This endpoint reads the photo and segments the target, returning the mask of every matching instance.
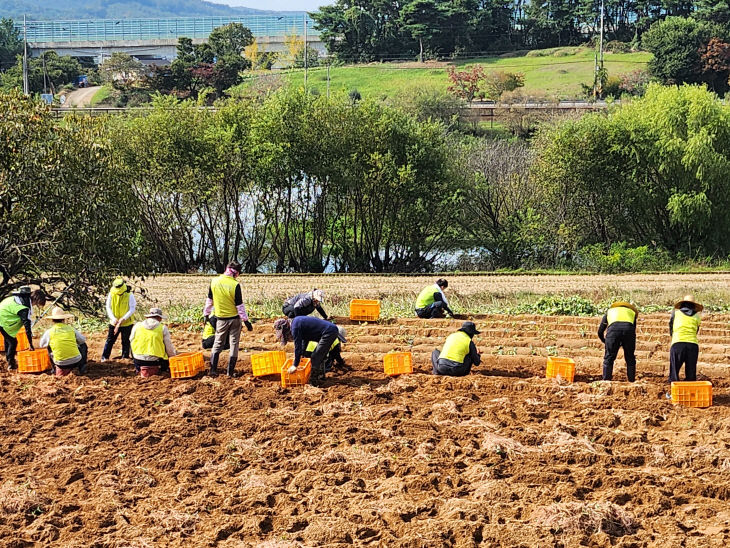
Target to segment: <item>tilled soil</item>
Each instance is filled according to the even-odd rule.
[[[349,325],[344,356],[354,371],[330,376],[324,388],[300,387],[282,389],[275,378],[251,378],[249,352],[275,349],[270,321],[256,323],[254,333],[243,335],[242,378],[135,378],[131,364],[120,361],[98,364],[103,337],[92,335],[90,373],[86,378],[0,373],[0,543],[7,546],[329,546],[350,545],[395,546],[727,546],[730,542],[730,376],[726,374],[729,335],[728,316],[705,317],[701,331],[700,376],[714,381],[714,406],[708,409],[675,408],[666,398],[667,315],[641,318],[637,348],[639,379],[626,384],[622,358],[618,360],[613,383],[599,382],[602,348],[594,333],[599,319],[523,316],[478,318],[483,364],[465,379],[429,376],[428,355],[461,322],[444,320],[401,320],[368,325]],[[574,384],[544,379],[545,356],[557,353],[575,358],[578,372]],[[413,350],[416,374],[385,378],[381,359],[388,350]],[[178,350],[193,350],[199,343],[199,335],[171,326]]]

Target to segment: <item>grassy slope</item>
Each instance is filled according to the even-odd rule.
[[[101,104],[109,97],[111,93],[111,89],[108,85],[104,85],[94,94],[90,101],[90,106],[97,106]]]
[[[499,70],[525,73],[525,86],[522,91],[524,95],[560,99],[577,98],[581,93],[581,83],[591,84],[593,79],[594,59],[594,50],[581,48],[562,48],[561,52],[574,51],[571,55],[555,56],[552,50],[544,50],[545,56],[536,56],[534,51],[529,56],[484,58],[454,63],[461,68],[479,63],[489,70]],[[400,90],[423,86],[439,87],[448,85],[445,65],[413,68],[414,63],[408,63],[407,68],[397,63],[336,67],[331,69],[331,90],[336,91],[357,89],[364,97],[373,97],[391,96]],[[623,54],[605,54],[605,64],[609,75],[618,75],[645,68],[652,54],[640,52]],[[326,89],[326,68],[316,68],[309,71],[309,84],[323,93]],[[296,72],[288,76],[293,85],[303,85],[303,72]]]

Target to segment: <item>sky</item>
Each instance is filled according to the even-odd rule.
[[[210,0],[216,3],[227,4],[233,6],[243,6],[256,9],[283,11],[316,11],[319,6],[333,4],[335,0]]]

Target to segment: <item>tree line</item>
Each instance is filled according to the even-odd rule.
[[[444,56],[459,56],[472,52],[505,51],[579,45],[598,34],[601,17],[601,0],[410,0],[395,3],[382,0],[337,0],[331,5],[323,6],[311,15],[330,53],[345,61],[362,62],[393,58]],[[726,0],[604,0],[604,24],[606,41],[633,41],[638,45],[642,34],[655,22],[671,16],[691,17],[724,25],[730,21],[730,9]]]

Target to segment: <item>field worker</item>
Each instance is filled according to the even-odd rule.
[[[636,326],[638,311],[635,306],[628,302],[620,301],[614,302],[603,317],[598,329],[598,336],[605,346],[602,380],[607,381],[612,381],[613,368],[619,348],[623,347],[628,382],[635,382],[636,366],[635,350],[636,342]]]
[[[204,327],[203,332],[202,348],[207,350],[212,349],[214,343],[215,335],[215,330],[217,322],[217,316],[210,316],[206,319]],[[229,341],[227,338],[224,341],[224,345],[221,351],[225,351],[229,350]]]
[[[88,350],[85,337],[72,326],[65,323],[66,319],[72,318],[71,314],[65,314],[61,307],[54,307],[50,316],[53,324],[41,337],[39,344],[40,348],[48,348],[50,359],[53,367],[52,372],[57,376],[65,376],[71,373],[74,368],[79,367],[79,374],[85,374],[87,367],[87,356]]]
[[[107,361],[110,357],[113,347],[120,333],[122,341],[122,352],[120,358],[125,359],[130,358],[130,335],[133,324],[132,316],[136,309],[136,301],[131,286],[127,284],[123,278],[117,277],[113,282],[106,299],[106,311],[109,321],[107,338],[102,353],[101,362]]]
[[[145,316],[145,320],[134,325],[130,335],[131,347],[136,372],[146,377],[162,373],[169,370],[169,357],[176,356],[176,350],[172,343],[168,327],[162,324],[164,317],[161,308],[152,308],[149,313]]]
[[[0,302],[0,333],[3,337],[8,369],[13,370],[17,368],[16,356],[17,350],[17,335],[21,328],[24,327],[31,350],[34,350],[31,319],[33,306],[43,307],[46,302],[44,293],[40,290],[31,291],[30,286],[21,286],[18,290]]]
[[[478,366],[482,360],[472,339],[474,335],[480,334],[473,322],[468,321],[463,323],[458,331],[448,336],[441,351],[434,349],[431,358],[434,375],[439,375],[460,377],[468,375],[471,371],[472,366]]]
[[[327,355],[324,368],[326,374],[334,369],[342,371],[348,371],[352,369],[347,365],[341,354],[342,346],[342,342],[346,342],[346,330],[341,326],[337,326],[339,334],[337,339],[332,344]],[[317,341],[309,341],[303,354],[304,357],[310,358],[317,345]]]
[[[228,377],[233,377],[238,355],[242,321],[250,332],[253,328],[248,317],[242,298],[241,286],[236,279],[240,274],[242,268],[240,262],[232,261],[228,265],[224,273],[212,280],[203,313],[206,318],[214,314],[217,318],[213,346],[211,352],[210,376],[216,377],[220,353],[224,348],[224,340],[228,340],[230,352],[227,373]]]
[[[452,318],[454,315],[448,304],[448,301],[444,293],[444,289],[448,287],[448,282],[444,279],[438,279],[434,285],[429,285],[421,291],[417,298],[415,308],[416,315],[420,318],[424,319],[445,317],[444,312],[448,313]]]
[[[288,372],[293,373],[298,366],[303,355],[308,341],[317,341],[316,346],[311,356],[311,366],[310,385],[315,386],[321,386],[325,379],[324,363],[328,353],[335,340],[341,337],[338,327],[330,322],[309,316],[299,316],[291,320],[283,317],[274,323],[275,334],[283,346],[292,339],[294,343],[294,361]]]
[[[701,322],[700,313],[703,309],[703,305],[697,303],[693,295],[686,295],[682,300],[676,303],[669,322],[669,331],[672,338],[670,353],[670,363],[669,382],[679,381],[679,372],[682,366],[685,365],[685,381],[696,381],[696,372],[699,350],[697,337]]]
[[[292,319],[298,316],[304,316],[312,314],[316,309],[323,319],[328,320],[328,316],[323,308],[321,304],[324,299],[324,291],[315,288],[313,291],[306,293],[299,293],[287,299],[282,308],[283,313],[289,318]]]

